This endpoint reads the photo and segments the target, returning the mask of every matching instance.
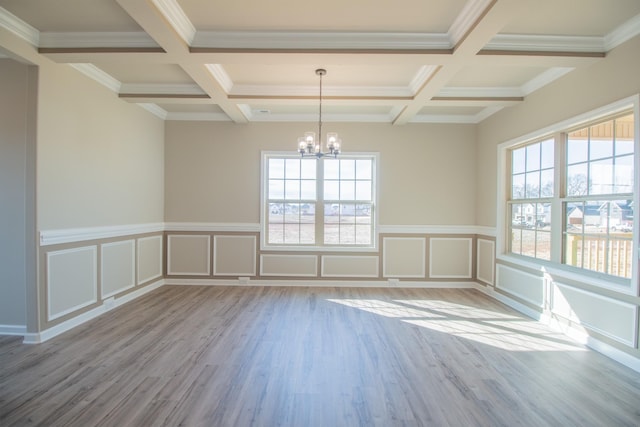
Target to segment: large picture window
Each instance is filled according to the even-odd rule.
[[[632,273],[633,253],[633,221],[634,213],[633,198],[634,176],[634,118],[632,113],[570,131],[566,137],[566,197],[563,201],[563,209],[565,218],[564,231],[564,249],[563,260],[566,264],[615,276],[630,278]]]
[[[559,129],[548,137],[521,144],[507,150],[509,185],[507,195],[508,238],[506,242],[509,253],[552,262],[621,278],[632,278],[634,259],[634,223],[635,153],[636,149],[634,112],[627,110],[603,119],[597,119],[573,128]]]
[[[263,178],[264,182],[263,195],[263,222],[264,244],[272,247],[313,246],[324,247],[371,247],[375,245],[374,230],[375,220],[376,156],[367,154],[353,154],[319,160],[281,153],[264,153],[263,158]]]

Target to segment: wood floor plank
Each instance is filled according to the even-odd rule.
[[[0,425],[7,426],[348,426],[640,426],[640,374],[598,354],[473,290],[449,289],[244,287],[165,286],[41,345],[23,345],[17,337],[0,337]]]

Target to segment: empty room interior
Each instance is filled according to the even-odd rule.
[[[639,271],[640,266],[638,206],[640,134],[640,2],[636,0],[395,0],[305,1],[103,0],[0,0],[0,426],[640,426]]]

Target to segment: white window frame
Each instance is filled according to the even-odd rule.
[[[371,152],[351,152],[339,155],[338,159],[342,158],[355,159],[362,158],[373,159],[373,167],[372,176],[373,182],[372,230],[371,243],[367,245],[325,245],[317,240],[315,245],[298,244],[282,245],[269,244],[267,231],[268,223],[267,213],[268,171],[268,160],[273,157],[282,158],[299,158],[300,154],[280,151],[261,151],[260,196],[260,251],[326,252],[377,252],[379,236],[378,209],[380,164],[379,153]],[[317,171],[318,186],[317,205],[325,204],[320,191],[323,180],[322,174]],[[318,158],[317,162],[325,161]]]
[[[586,284],[635,296],[639,295],[638,270],[638,262],[633,263],[632,278],[626,279],[562,264],[561,257],[563,236],[561,232],[552,233],[552,261],[548,261],[516,255],[509,252],[509,224],[511,217],[508,211],[508,202],[511,196],[510,180],[511,172],[509,163],[510,149],[548,136],[556,134],[632,109],[635,120],[634,128],[636,164],[640,154],[640,95],[635,95],[602,107],[499,144],[497,152],[497,184],[496,213],[497,217],[496,242],[496,260],[538,271],[546,275],[558,275],[569,280],[575,280]],[[564,222],[562,203],[563,199],[555,196],[552,208],[552,222],[556,227]],[[639,241],[640,229],[639,215],[635,214],[633,222],[633,232],[634,257],[637,261],[640,257]],[[635,167],[634,172],[634,182],[633,201],[635,207],[639,204],[640,167]],[[558,195],[560,183],[561,166],[555,168],[555,189],[554,194]],[[563,149],[561,144],[556,144],[556,154]]]

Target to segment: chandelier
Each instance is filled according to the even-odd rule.
[[[341,143],[337,133],[327,133],[326,138],[326,147],[328,152],[322,152],[321,146],[322,136],[322,77],[327,74],[325,69],[316,69],[315,72],[320,78],[319,103],[319,111],[318,134],[316,140],[316,134],[313,132],[305,132],[303,136],[298,138],[298,151],[302,157],[314,157],[320,159],[326,156],[333,156],[335,159],[339,153],[340,155]]]

